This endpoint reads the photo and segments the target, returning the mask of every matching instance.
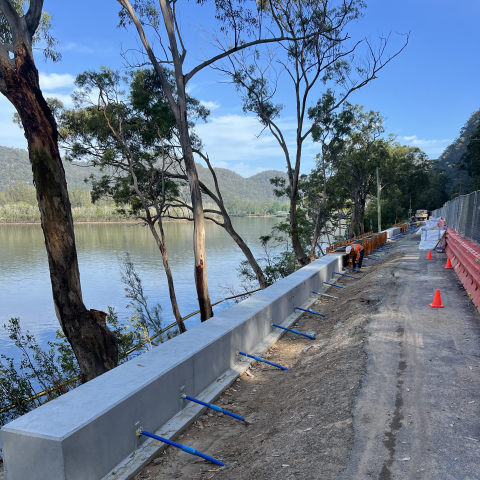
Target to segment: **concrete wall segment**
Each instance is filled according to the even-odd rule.
[[[294,312],[294,306],[300,306],[310,299],[312,290],[321,291],[324,285],[341,267],[342,256],[332,255],[320,259],[204,323],[78,388],[13,421],[0,430],[4,455],[7,480],[41,479],[62,480],[100,479],[134,451],[137,445],[135,424],[139,422],[145,430],[155,431],[183,409],[179,390],[185,386],[185,393],[195,396],[205,390],[235,363],[237,350],[250,352],[272,331],[270,323],[283,321]]]

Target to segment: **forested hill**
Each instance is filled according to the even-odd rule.
[[[0,191],[4,191],[9,188],[15,186],[16,181],[21,181],[33,186],[32,177],[33,179],[32,171],[28,156],[28,151],[21,149],[11,148],[0,146]],[[83,180],[96,170],[92,167],[81,167],[73,165],[68,162],[64,162],[64,166],[69,190],[75,188],[86,189],[91,188]]]
[[[231,201],[237,199],[248,201],[258,204],[264,201],[274,202],[276,198],[269,180],[273,177],[278,176],[286,177],[286,173],[274,170],[265,171],[248,178],[242,176],[230,170],[223,168],[215,168],[222,195],[225,201]],[[26,150],[0,146],[0,191],[4,191],[10,187],[14,187],[17,180],[33,185],[31,168]],[[64,165],[69,190],[74,188],[89,189],[90,185],[85,183],[83,179],[98,171],[93,167],[81,167],[64,161]],[[209,170],[197,163],[199,179],[215,192],[213,179]]]
[[[460,131],[458,138],[450,145],[444,151],[439,158],[439,167],[445,169],[445,172],[449,179],[446,188],[449,197],[457,196],[461,188],[462,194],[472,190],[475,184],[474,180],[469,177],[468,173],[464,170],[459,170],[455,165],[460,159],[465,152],[471,134],[480,123],[480,110],[476,110],[470,117]]]
[[[260,203],[264,201],[274,202],[279,199],[274,195],[272,186],[270,183],[270,178],[278,176],[287,178],[286,173],[275,170],[269,170],[261,172],[248,178],[245,178],[233,171],[223,168],[214,168],[221,191],[223,197],[225,201],[230,201],[236,198],[237,199],[247,200],[256,203]],[[197,168],[200,180],[206,184],[210,189],[215,190],[213,178],[208,168],[197,163]]]

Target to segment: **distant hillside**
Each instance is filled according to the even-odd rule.
[[[245,178],[233,171],[223,168],[215,168],[215,170],[223,198],[226,201],[237,199],[247,200],[252,202],[259,203],[265,201],[273,202],[279,199],[273,194],[273,187],[270,183],[270,178],[277,176],[287,178],[287,173],[275,170],[269,170],[261,172],[248,178]],[[209,169],[197,163],[197,168],[200,180],[215,192],[213,178]]]
[[[215,168],[224,201],[231,201],[237,199],[249,201],[255,203],[261,203],[265,201],[273,202],[277,199],[273,193],[273,188],[269,181],[273,177],[277,176],[286,177],[286,173],[274,170],[265,171],[248,178],[242,176],[230,170],[223,168]],[[33,186],[32,173],[27,151],[22,149],[17,149],[0,146],[0,191],[4,191],[10,187],[14,186],[17,181],[21,181]],[[89,189],[89,184],[85,184],[83,179],[98,172],[94,167],[81,167],[64,161],[64,166],[69,190],[74,188]],[[199,178],[210,188],[215,192],[213,179],[209,170],[197,163]]]
[[[0,191],[4,191],[9,188],[15,186],[16,181],[21,181],[33,186],[33,176],[31,167],[28,156],[28,151],[21,149],[11,148],[0,146]],[[86,189],[90,187],[84,182],[84,178],[95,172],[95,168],[91,167],[80,167],[68,162],[64,162],[64,167],[66,174],[68,189],[70,190],[74,188]]]
[[[465,152],[471,134],[480,123],[480,110],[476,110],[470,117],[460,131],[458,138],[450,145],[444,151],[439,158],[439,167],[445,169],[445,172],[449,179],[446,188],[449,197],[453,197],[458,195],[461,187],[462,194],[471,191],[475,184],[474,180],[470,178],[467,172],[463,170],[459,170],[454,164],[459,162],[461,157]]]

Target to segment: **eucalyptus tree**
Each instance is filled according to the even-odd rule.
[[[113,198],[118,205],[129,205],[129,212],[148,226],[161,253],[169,287],[170,298],[174,315],[181,331],[185,331],[176,298],[173,277],[169,263],[163,224],[163,217],[194,219],[189,215],[181,216],[179,210],[193,211],[192,206],[181,199],[180,190],[187,182],[185,164],[181,156],[175,119],[168,103],[165,99],[158,77],[152,70],[139,70],[130,74],[131,78],[121,78],[119,74],[103,67],[101,72],[85,72],[77,77],[76,84],[81,88],[75,93],[76,109],[63,112],[60,116],[62,139],[70,160],[85,160],[90,164],[98,166],[105,173],[100,180],[92,179],[94,201],[106,195]],[[204,209],[208,219],[224,228],[245,254],[262,288],[268,286],[263,273],[248,246],[234,228],[224,203],[216,175],[207,156],[201,150],[201,142],[195,135],[193,129],[195,119],[205,119],[210,112],[195,99],[187,94],[192,149],[204,158],[214,178],[215,191],[210,190],[203,182],[199,182],[202,194],[211,198],[218,205],[218,210]],[[171,73],[165,70],[174,91]],[[209,214],[219,215],[223,221]],[[128,86],[128,91],[121,90]]]
[[[193,155],[189,132],[186,93],[187,84],[200,71],[237,52],[259,45],[270,44],[302,38],[306,40],[315,37],[315,32],[308,32],[302,37],[291,35],[275,17],[263,15],[265,8],[262,2],[252,2],[248,4],[243,0],[216,0],[214,17],[224,40],[218,38],[214,31],[205,32],[205,36],[212,35],[211,40],[218,41],[219,53],[198,63],[189,71],[185,73],[185,62],[189,46],[185,42],[180,28],[181,20],[178,16],[178,2],[174,0],[159,0],[158,4],[153,0],[117,0],[122,8],[120,12],[120,25],[125,26],[131,23],[135,26],[144,49],[145,54],[160,79],[164,93],[170,105],[176,120],[181,148],[189,183],[194,223],[195,280],[202,321],[213,315],[208,289],[205,249],[205,240],[204,217],[201,192]],[[161,66],[165,63],[173,66],[174,70],[176,95],[175,96]],[[159,48],[155,53],[144,29],[150,25],[153,37],[158,40]],[[207,4],[206,0],[197,0],[201,6]],[[306,0],[294,1],[300,4]],[[264,19],[269,23],[264,27]]]
[[[39,77],[33,53],[34,45],[39,43],[46,46],[43,52],[46,59],[57,61],[61,59],[55,48],[57,41],[50,35],[50,16],[43,10],[43,0],[30,0],[29,4],[23,0],[0,0],[0,93],[6,97],[15,108],[22,124],[28,148],[47,252],[55,311],[60,324],[75,354],[85,382],[115,367],[118,362],[118,349],[115,337],[105,324],[105,313],[94,310],[88,310],[83,302],[70,201],[68,195],[64,171],[58,146],[58,134],[56,122],[40,88]]]
[[[310,177],[314,177],[317,185],[320,181],[322,185],[322,191],[315,203],[318,205],[315,217],[315,225],[310,253],[309,257],[312,262],[315,258],[315,252],[322,227],[327,233],[327,204],[329,197],[327,193],[327,185],[330,179],[334,177],[336,172],[333,167],[338,154],[342,151],[349,133],[351,132],[351,124],[354,118],[352,109],[350,103],[345,103],[341,112],[339,113],[332,109],[335,99],[331,91],[327,91],[317,103],[315,106],[308,109],[308,115],[310,119],[320,119],[315,125],[312,130],[312,140],[319,143],[321,151],[316,157],[316,169],[313,170]],[[307,191],[314,195],[318,188],[307,189]]]
[[[364,223],[365,209],[368,196],[371,194],[372,188],[376,181],[376,168],[388,164],[389,154],[388,148],[389,140],[384,139],[383,117],[378,112],[372,111],[365,112],[363,106],[355,105],[350,108],[353,116],[349,134],[342,149],[335,156],[333,167],[337,173],[337,178],[344,186],[348,192],[352,203],[352,213],[349,231],[349,237],[353,235],[355,226],[358,235],[365,233]]]
[[[387,64],[403,50],[408,42],[408,34],[404,45],[393,55],[385,55],[388,38],[381,38],[378,47],[373,46],[368,39],[352,41],[347,31],[350,25],[362,16],[365,3],[361,0],[263,0],[258,3],[263,20],[269,19],[272,25],[285,39],[278,44],[276,49],[271,49],[264,53],[257,48],[239,52],[229,57],[230,63],[226,62],[216,68],[230,76],[242,95],[244,111],[254,113],[264,129],[268,129],[279,144],[286,162],[290,191],[290,232],[294,251],[300,264],[305,265],[311,260],[306,254],[300,239],[297,218],[300,171],[304,143],[322,118],[342,105],[352,93],[370,83]],[[284,105],[277,100],[280,91],[285,97],[285,90],[280,75],[284,75],[291,87],[289,91],[295,111],[295,140],[290,142],[288,133],[279,120]],[[318,117],[307,117],[307,108],[313,97],[320,98],[322,89],[327,85],[336,89],[332,94],[332,102],[328,109],[320,112]]]
[[[110,69],[103,67],[100,72],[88,71],[77,76],[75,83],[79,89],[74,93],[75,109],[61,111],[59,116],[62,138],[62,146],[66,149],[69,160],[81,160],[100,168],[103,175],[98,179],[91,177],[93,188],[92,197],[94,201],[105,196],[113,198],[117,205],[129,206],[129,213],[147,225],[160,251],[167,280],[172,310],[180,331],[186,331],[177,302],[173,277],[168,256],[166,239],[163,226],[163,218],[179,194],[179,184],[169,177],[178,169],[178,160],[175,153],[176,135],[176,123],[170,107],[164,96],[157,76],[150,70],[140,70],[131,73],[131,78],[123,77]],[[209,113],[197,100],[187,96],[187,101],[190,119],[199,118],[205,119]],[[198,147],[199,141],[194,138],[192,143]],[[127,85],[129,89],[128,93],[121,89]]]

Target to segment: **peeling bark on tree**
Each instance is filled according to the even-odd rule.
[[[105,323],[106,313],[95,310],[88,310],[83,303],[72,216],[65,175],[58,148],[56,123],[39,87],[38,71],[35,66],[26,26],[25,17],[19,17],[19,30],[14,37],[16,41],[14,47],[14,63],[8,56],[5,49],[0,49],[0,90],[15,107],[21,119],[28,145],[29,157],[31,163],[48,258],[55,310],[62,329],[73,349],[82,373],[83,381],[88,381],[115,367],[118,361],[118,349],[116,339]]]

